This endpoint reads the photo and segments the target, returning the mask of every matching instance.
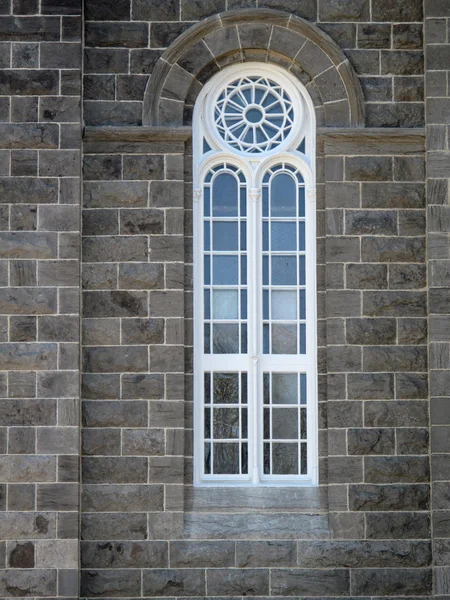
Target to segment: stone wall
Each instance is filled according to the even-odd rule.
[[[86,36],[84,91],[85,120],[87,125],[140,125],[142,121],[142,102],[147,81],[163,51],[191,26],[201,20],[227,10],[253,8],[257,7],[282,10],[315,23],[341,46],[358,74],[367,99],[367,125],[371,127],[418,127],[424,124],[423,83],[423,27],[422,0],[188,0],[159,2],[154,0],[86,0],[85,4]],[[212,50],[210,76],[215,66]]]
[[[448,20],[450,16],[450,2],[429,0],[425,3],[426,31],[426,61],[427,68],[426,83],[427,183],[428,213],[429,351],[430,371],[431,458],[434,586],[435,593],[444,597],[450,595],[450,529],[448,525],[450,512],[449,483],[450,479],[449,442],[450,404],[449,399],[450,325],[450,247],[449,194],[450,152],[448,143],[449,99],[448,77],[450,68],[449,61]]]
[[[0,426],[0,556],[0,596],[78,596],[79,399],[79,324],[80,280],[79,275],[81,136],[80,86],[81,64],[81,1],[25,0],[0,1],[0,149],[0,385],[1,391]]]
[[[0,0],[0,242],[0,387],[3,391],[0,435],[0,597],[158,598],[271,596],[374,599],[450,597],[448,422],[449,315],[448,120],[448,0],[425,1],[427,112],[424,133],[422,0],[257,0],[258,7],[283,10],[318,24],[344,51],[327,42],[320,59],[334,65],[323,79],[310,46],[291,57],[295,19],[288,16],[265,27],[236,28],[239,60],[254,57],[294,67],[307,84],[319,117],[317,180],[320,485],[316,488],[193,488],[192,481],[192,164],[190,116],[197,89],[185,83],[214,73],[228,36],[221,31],[256,5],[253,0],[84,0],[85,56],[81,65],[81,8],[78,0]],[[219,23],[210,62],[186,44],[180,83],[187,107],[177,128],[142,126],[144,94],[161,84],[151,72],[162,73],[161,55],[183,32],[208,16]],[[80,100],[84,97],[83,206],[80,226]],[[359,97],[358,80],[365,94],[366,129],[352,113],[351,102]],[[81,520],[79,502],[79,429],[82,433]],[[83,341],[78,340],[80,295],[83,299]],[[343,92],[342,64],[354,97]],[[166,86],[162,98],[180,90]],[[79,356],[82,360],[82,385],[79,389]],[[318,29],[315,46],[325,41]],[[234,45],[226,57],[233,63]]]

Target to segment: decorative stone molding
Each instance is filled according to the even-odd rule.
[[[361,86],[352,67],[342,51],[328,35],[307,21],[281,11],[266,9],[248,9],[221,13],[196,24],[179,37],[161,56],[155,67],[145,93],[143,112],[143,125],[178,126],[190,124],[193,104],[204,83],[216,72],[233,63],[254,60],[278,64],[290,71],[305,84],[314,102],[318,125],[329,127],[364,127],[364,100]]]

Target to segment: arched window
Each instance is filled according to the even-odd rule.
[[[317,483],[317,384],[315,216],[315,122],[312,102],[304,87],[288,72],[267,64],[247,63],[228,67],[211,79],[199,95],[194,112],[194,469],[196,485],[311,485]]]

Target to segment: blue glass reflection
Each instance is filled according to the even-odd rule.
[[[218,251],[238,251],[238,222],[213,222],[213,250]]]
[[[247,248],[247,237],[246,224],[245,222],[241,222],[240,239],[241,237],[240,250],[244,252]]]
[[[245,217],[247,214],[247,199],[246,188],[242,187],[240,191],[240,211],[241,217]]]
[[[302,321],[306,319],[306,292],[304,289],[299,291],[299,317]]]
[[[269,285],[269,257],[267,256],[263,256],[263,285]]]
[[[205,186],[204,191],[204,216],[209,218],[210,214],[210,188]]]
[[[269,192],[268,187],[264,187],[262,191],[262,211],[263,217],[268,217],[269,215],[269,208],[268,210],[269,202]],[[266,175],[266,176],[268,179],[268,175]]]
[[[204,222],[204,250],[209,252],[210,248],[210,225],[209,221],[205,221],[207,222]]]
[[[246,318],[247,320],[247,291],[245,290],[241,290],[241,319],[245,320]]]
[[[269,230],[268,223],[267,221],[263,221],[263,251],[268,251],[269,249],[269,236],[268,232]]]
[[[305,223],[306,222],[303,221],[299,222],[299,251],[305,251]]]
[[[299,191],[299,216],[301,217],[305,217],[305,188],[300,186]]]
[[[272,256],[272,285],[288,285],[292,286],[297,285],[297,261],[295,256]]]
[[[306,374],[302,373],[301,375],[300,373],[300,403],[302,404],[306,404],[307,402],[307,395],[306,378]]]
[[[241,282],[240,280],[241,285],[246,285],[247,283],[247,261],[246,256],[241,256]]]
[[[306,285],[306,274],[305,257],[306,256],[302,255],[300,256],[299,257],[299,285]]]
[[[208,320],[210,319],[210,291],[211,290],[208,289],[204,290],[204,318]]]
[[[238,183],[235,177],[228,173],[220,173],[215,179],[213,183],[213,215],[221,217],[237,216],[238,212]]]
[[[296,226],[295,222],[278,222],[272,222],[271,231],[271,251],[297,251]]]
[[[211,281],[210,272],[210,256],[205,254],[204,259],[204,284],[206,285],[210,285]]]
[[[238,285],[238,256],[213,256],[213,284],[220,285]]]
[[[271,216],[287,216],[296,217],[296,185],[293,177],[285,173],[280,173],[273,178],[271,184]]]

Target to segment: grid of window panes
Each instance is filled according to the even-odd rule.
[[[204,231],[204,354],[247,354],[247,203],[245,178],[240,170],[229,164],[222,164],[210,170],[205,179],[204,186],[203,219]]]
[[[246,475],[248,471],[248,409],[247,386],[247,372],[204,372],[204,471],[206,475]]]
[[[305,192],[304,181],[298,170],[286,164],[279,164],[268,171],[264,176],[262,192],[262,242],[263,256],[262,260],[263,274],[263,354],[306,354],[306,280],[305,259]]]
[[[263,441],[264,475],[307,475],[307,411],[306,406],[307,396],[306,373],[266,372],[263,375]]]

